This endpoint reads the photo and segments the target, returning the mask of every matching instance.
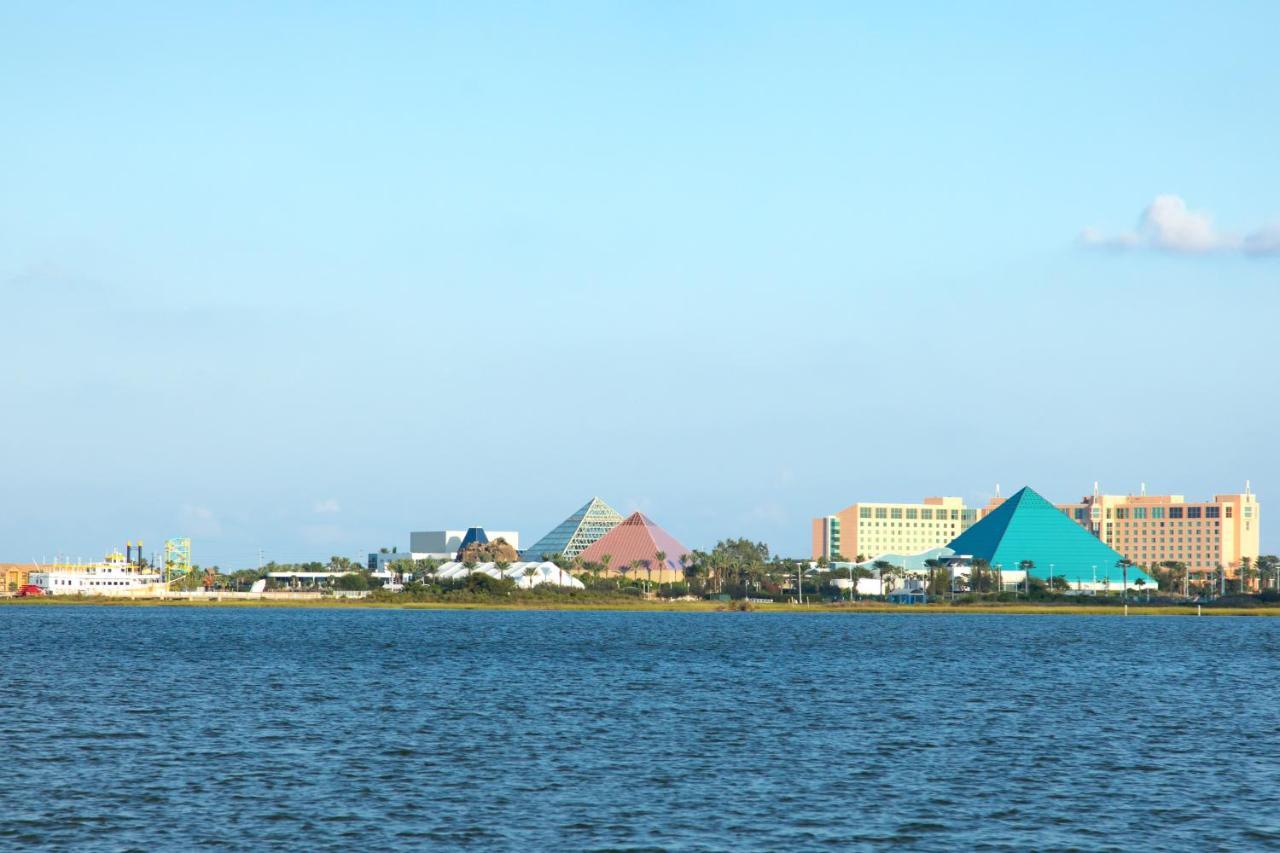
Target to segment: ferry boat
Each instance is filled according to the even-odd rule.
[[[162,574],[143,563],[141,542],[137,547],[137,560],[133,559],[132,546],[129,542],[127,555],[113,550],[102,562],[88,563],[55,563],[30,572],[29,583],[40,587],[46,595],[127,595],[158,591],[165,588]]]

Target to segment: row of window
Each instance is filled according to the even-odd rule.
[[[860,530],[865,530],[874,527],[910,528],[915,529],[927,528],[931,530],[938,529],[946,530],[949,529],[953,531],[957,529],[958,525],[954,523],[942,522],[932,522],[927,525],[921,522],[883,522],[876,521],[858,525]]]
[[[956,509],[941,509],[906,507],[859,507],[859,517],[865,519],[875,518],[880,519],[890,518],[895,519],[947,520],[960,521],[962,510]]]
[[[1106,517],[1120,520],[1131,519],[1160,519],[1167,518],[1175,520],[1182,519],[1216,519],[1221,517],[1232,518],[1233,507],[1229,505],[1224,507],[1215,506],[1188,506],[1115,508],[1106,510]],[[1090,509],[1086,507],[1076,507],[1071,514],[1078,521],[1087,521],[1090,517]],[[1251,516],[1251,507],[1245,506],[1245,517]],[[1221,513],[1225,509],[1225,516]]]

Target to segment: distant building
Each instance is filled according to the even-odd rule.
[[[1181,495],[1147,495],[1144,487],[1138,495],[1103,495],[1095,483],[1094,492],[1075,503],[1057,504],[1057,508],[1104,543],[1137,564],[1149,566],[1166,561],[1184,563],[1192,576],[1216,572],[1219,565],[1225,568],[1228,577],[1237,576],[1243,558],[1256,559],[1260,552],[1260,503],[1247,485],[1242,493],[1215,495],[1212,500],[1188,501]],[[992,499],[984,510],[988,514],[1003,503],[999,497]]]
[[[546,555],[560,554],[567,560],[573,559],[623,521],[622,516],[602,499],[595,497],[531,546],[522,552],[526,560],[540,560]]]
[[[608,556],[608,575],[624,572],[629,576],[659,582],[681,581],[685,578],[682,560],[690,551],[668,533],[641,513],[635,512],[579,554],[581,562],[602,564]],[[665,555],[660,563],[657,557],[659,551]]]
[[[29,583],[29,576],[31,572],[37,570],[36,566],[29,564],[0,563],[0,594],[18,591],[20,587]]]
[[[411,532],[410,536],[410,554],[414,560],[426,559],[451,560],[455,558],[467,535],[468,529]],[[498,531],[485,531],[490,541],[502,538],[515,549],[519,551],[519,533],[515,531]]]
[[[402,560],[409,560],[413,559],[413,555],[409,553],[384,552],[368,553],[367,568],[372,572],[381,572],[388,571],[390,564]]]
[[[1061,510],[1104,542],[1136,563],[1147,565],[1167,561],[1184,562],[1192,575],[1212,572],[1222,565],[1230,576],[1237,575],[1243,558],[1257,559],[1260,549],[1260,504],[1247,486],[1243,493],[1215,495],[1212,500],[1188,502],[1182,495],[1106,495],[1096,492],[1073,504],[1058,505]]]
[[[1030,488],[1024,488],[985,514],[983,518],[947,545],[956,555],[947,561],[952,563],[965,558],[982,559],[993,569],[1001,571],[1005,582],[1025,577],[1021,568],[1024,560],[1034,563],[1031,574],[1036,579],[1064,578],[1072,589],[1120,589],[1123,584],[1123,571],[1117,565],[1122,555],[1075,523],[1056,507]],[[1156,585],[1152,578],[1134,566],[1128,570],[1128,584],[1154,589]]]
[[[915,554],[929,549],[943,547],[977,520],[979,510],[966,507],[959,497],[926,497],[922,503],[884,503],[858,502],[831,516],[812,519],[812,557],[833,560],[841,557],[850,561],[885,553]]]

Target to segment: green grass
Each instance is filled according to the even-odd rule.
[[[739,602],[642,600],[633,598],[595,598],[577,601],[554,597],[515,597],[509,600],[441,601],[411,601],[359,599],[267,600],[173,600],[59,596],[44,598],[0,598],[0,606],[36,607],[105,606],[204,608],[400,609],[421,610],[615,611],[636,612],[734,612],[741,606]],[[751,604],[749,610],[754,613],[842,613],[846,614],[887,613],[906,616],[950,614],[1075,615],[1123,616],[1123,607],[1119,604],[1078,605],[1050,603],[1040,604],[1005,602],[903,606],[877,602],[811,604],[800,606],[789,604]],[[1205,606],[1202,614],[1216,616],[1280,616],[1280,606],[1242,608]],[[1130,615],[1196,616],[1195,605],[1171,606],[1150,606],[1132,605]]]

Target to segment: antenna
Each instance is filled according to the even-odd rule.
[[[1094,497],[1096,498],[1100,495],[1099,482],[1095,480],[1094,485]]]
[[[1144,497],[1146,496],[1146,485],[1144,481],[1140,485],[1140,495]]]
[[[1250,481],[1246,479],[1245,490],[1245,494],[1248,495],[1251,493],[1250,486]]]
[[[996,482],[995,487],[995,495],[998,500],[1001,496],[1000,484]]]

